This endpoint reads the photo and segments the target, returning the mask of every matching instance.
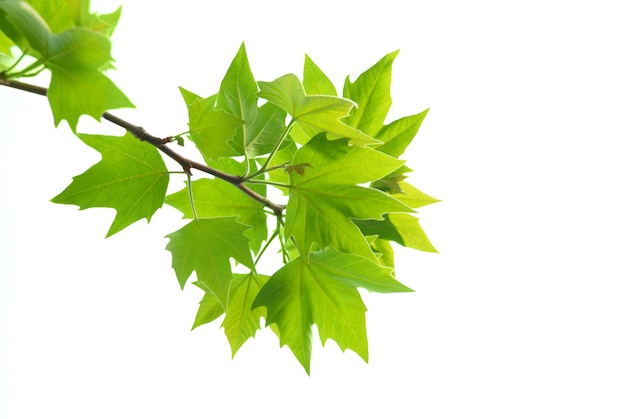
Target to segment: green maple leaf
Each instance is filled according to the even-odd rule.
[[[229,297],[229,305],[222,326],[229,341],[233,357],[242,345],[250,338],[255,336],[257,330],[260,329],[260,318],[266,315],[266,310],[262,307],[253,308],[253,303],[259,292],[269,279],[269,276],[262,275],[255,273],[251,273],[246,275],[236,274],[233,283]]]
[[[71,27],[58,34],[52,32],[41,16],[26,2],[18,0],[2,0],[0,4],[0,27],[6,35],[14,41],[23,51],[27,51],[36,58],[51,71],[51,80],[47,95],[57,127],[62,120],[66,120],[74,132],[80,116],[86,114],[98,120],[105,111],[113,108],[132,107],[134,106],[115,84],[103,74],[103,70],[110,67],[112,62],[110,41],[105,34],[83,27]]]
[[[393,268],[395,267],[394,251],[389,240],[380,239],[376,237],[370,244],[378,259],[378,263],[382,266]]]
[[[216,108],[217,94],[207,98],[203,98],[181,87],[179,88],[188,108],[189,122],[189,132],[190,138],[194,143],[206,161],[222,157],[240,155],[230,144],[230,140],[235,134],[236,130],[242,126],[242,119]]]
[[[228,298],[228,307],[222,326],[230,344],[233,358],[242,345],[250,338],[255,336],[256,331],[260,329],[260,318],[265,316],[266,311],[264,307],[252,307],[254,301],[260,290],[268,280],[269,276],[261,275],[253,272],[248,274],[234,274]],[[202,282],[193,283],[204,290],[205,294],[200,304],[194,323],[193,328],[211,322],[225,313],[224,307],[209,288]]]
[[[83,27],[102,33],[110,37],[118,22],[121,14],[121,7],[109,14],[98,14],[90,12],[90,0],[28,0],[28,3],[35,9],[48,25],[52,32],[57,33],[76,26]]]
[[[379,141],[354,128],[347,125],[342,119],[348,116],[355,103],[349,100],[325,95],[306,95],[303,86],[295,75],[287,74],[271,82],[258,82],[260,89],[259,96],[280,107],[290,114],[297,125],[309,139],[322,131],[329,133],[331,139],[348,138],[355,144],[364,145],[379,144]]]
[[[344,122],[372,136],[376,136],[383,126],[384,121],[392,103],[390,92],[392,64],[398,54],[398,50],[387,55],[372,67],[359,76],[355,82],[351,83],[348,77],[345,81],[343,95],[348,98],[356,102],[360,106],[351,112],[350,116]]]
[[[303,85],[307,95],[322,95],[337,96],[337,92],[333,84],[330,80],[308,55],[305,55],[305,60],[303,76]]]
[[[412,141],[416,135],[422,123],[428,112],[428,109],[420,113],[399,119],[387,125],[382,128],[376,137],[380,140],[385,144],[375,147],[380,151],[395,157],[401,156],[405,151],[407,147]]]
[[[204,324],[208,324],[221,316],[225,311],[224,305],[220,301],[211,290],[211,289],[202,282],[194,282],[194,284],[205,291],[205,293],[199,304],[199,306],[192,328],[192,330]]]
[[[381,220],[355,220],[354,222],[360,229],[364,235],[375,235],[380,239],[396,242],[404,246],[427,252],[437,252],[420,225],[417,218],[409,214],[388,214]]]
[[[384,122],[392,103],[390,92],[392,71],[392,65],[399,51],[395,51],[385,56],[374,65],[359,76],[353,83],[346,77],[343,93],[344,97],[355,101],[359,106],[351,112],[350,116],[345,119],[346,123],[376,138],[384,143],[373,146],[378,150],[397,158],[402,155],[417,133],[429,109],[421,113],[401,118],[385,126]]]
[[[239,222],[252,228],[246,231],[246,236],[251,239],[250,247],[257,253],[262,243],[267,237],[266,215],[262,204],[254,200],[232,185],[220,179],[209,179],[203,178],[192,182],[192,194],[194,199],[197,216],[201,218],[230,217],[236,217]],[[166,203],[181,211],[185,218],[194,218],[187,187],[180,191],[167,196]]]
[[[399,181],[398,184],[399,191],[392,192],[392,196],[414,209],[418,208],[438,202],[440,202],[439,200],[428,195],[424,193],[412,185],[405,181]]]
[[[230,142],[231,147],[240,154],[252,157],[265,154],[271,152],[285,128],[286,112],[273,104],[268,103],[258,108],[258,88],[249,64],[244,44],[242,44],[236,56],[232,62],[221,84],[218,99],[218,107],[239,118],[243,123]]]
[[[195,271],[199,283],[216,297],[225,310],[228,306],[228,298],[230,286],[233,277],[230,262],[231,257],[254,271],[254,264],[250,255],[248,239],[243,235],[249,227],[238,223],[234,217],[222,217],[220,218],[195,219],[190,222],[180,229],[166,236],[170,240],[166,248],[172,255],[172,266],[182,289],[193,271]]]
[[[320,251],[312,252],[308,263],[301,258],[295,259],[276,272],[258,294],[253,307],[263,306],[267,308],[267,324],[276,323],[280,333],[280,345],[288,345],[298,360],[309,374],[312,346],[311,325],[316,324],[323,344],[330,338],[337,342],[342,350],[351,349],[367,362],[368,358],[368,349],[365,320],[366,308],[361,299],[357,286],[376,292],[403,292],[411,290],[394,279],[389,268],[383,267],[372,261],[355,255],[343,253],[331,248]]]
[[[81,209],[97,207],[115,208],[116,212],[115,218],[108,232],[107,237],[120,231],[136,221],[145,218],[149,221],[154,213],[162,206],[169,179],[169,174],[157,149],[151,145],[137,140],[127,132],[123,137],[79,134],[79,138],[87,145],[101,153],[102,160],[80,175],[73,178],[72,183],[61,193],[51,200],[56,203],[78,205]]]
[[[295,153],[293,165],[309,165],[302,175],[292,172],[291,179],[290,197],[286,210],[285,234],[293,237],[302,255],[305,259],[314,242],[321,248],[330,246],[347,253],[352,253],[374,259],[376,259],[363,235],[350,219],[382,219],[383,214],[395,212],[413,212],[409,207],[379,190],[357,186],[384,176],[401,166],[403,162],[370,148],[348,145],[348,140],[327,141],[322,134],[315,137]]]
[[[1,31],[0,32],[0,56],[11,57],[12,57],[11,48],[16,44]],[[5,68],[9,68],[9,65],[5,65],[2,67],[0,67],[0,71],[1,71]]]

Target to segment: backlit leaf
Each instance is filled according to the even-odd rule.
[[[372,136],[376,136],[382,127],[386,116],[392,103],[390,93],[392,63],[398,54],[398,50],[389,54],[384,57],[372,67],[359,76],[353,84],[347,77],[345,81],[343,95],[357,103],[358,107],[352,111],[350,115],[345,121],[348,125],[359,129],[365,133]]]
[[[330,134],[329,138],[350,138],[354,144],[364,145],[381,143],[381,142],[346,124],[342,119],[348,116],[355,103],[349,100],[325,95],[306,95],[303,86],[295,75],[287,74],[271,82],[258,82],[260,89],[259,96],[278,106],[288,112],[306,134],[310,138],[321,132],[326,132]]]
[[[317,136],[296,152],[293,164],[309,164],[303,175],[291,173],[290,199],[287,207],[285,234],[293,237],[305,259],[314,242],[321,248],[330,246],[347,253],[352,253],[373,259],[375,258],[365,238],[351,219],[382,219],[383,214],[394,212],[412,212],[410,208],[388,195],[375,189],[356,186],[384,176],[401,166],[403,162],[372,149],[358,146],[349,146],[347,140],[327,141],[323,134]]]
[[[305,59],[303,79],[303,85],[307,95],[322,95],[337,96],[337,92],[334,86],[330,80],[312,60],[308,55],[305,55]]]
[[[190,138],[194,143],[206,161],[226,156],[234,156],[240,154],[229,144],[229,140],[234,136],[236,131],[242,124],[242,120],[239,118],[215,107],[217,95],[214,95],[207,98],[202,98],[182,88],[179,88],[187,105],[189,117],[189,131]]]
[[[99,207],[113,208],[117,211],[115,218],[108,232],[107,237],[120,231],[136,221],[145,218],[149,221],[153,215],[163,204],[169,179],[169,174],[157,149],[151,145],[138,140],[128,133],[121,137],[81,134],[77,135],[84,143],[98,151],[102,156],[102,160],[80,175],[75,177],[70,185],[60,194],[51,200],[56,203],[78,205],[81,209]]]
[[[418,114],[399,119],[383,127],[377,135],[377,139],[381,140],[385,144],[375,147],[380,151],[395,157],[401,156],[405,151],[407,147],[412,141],[417,133],[424,119],[428,112],[428,109]]]
[[[372,261],[355,255],[343,253],[331,248],[320,251],[312,252],[308,264],[301,258],[297,258],[286,265],[273,275],[259,293],[254,303],[254,307],[263,306],[267,308],[267,324],[276,323],[280,332],[280,344],[288,346],[309,374],[312,344],[311,333],[311,326],[316,323],[323,344],[329,338],[335,340],[342,350],[351,349],[366,361],[368,360],[368,348],[365,321],[366,308],[361,299],[357,287],[377,292],[403,292],[411,290],[394,279],[389,268],[383,267]]]
[[[258,88],[250,68],[246,53],[245,47],[242,43],[241,48],[231,64],[221,84],[218,100],[218,105],[232,115],[236,116],[243,122],[240,128],[229,142],[232,148],[240,154],[252,157],[269,153],[275,146],[285,128],[286,112],[275,105],[268,103],[259,108],[257,104],[258,100]]]
[[[81,115],[89,115],[98,120],[104,112],[110,109],[134,106],[130,101],[113,82],[103,74],[103,70],[112,67],[111,43],[105,34],[82,27],[70,27],[60,33],[53,33],[44,20],[29,4],[20,0],[2,0],[0,4],[0,26],[6,35],[14,41],[20,48],[39,59],[51,72],[51,82],[48,91],[48,97],[56,126],[65,119],[74,132]],[[68,27],[67,14],[60,14],[59,27]]]
[[[237,222],[234,217],[223,217],[221,218],[195,219],[190,222],[180,229],[166,236],[170,240],[166,248],[172,255],[172,266],[182,289],[193,271],[195,271],[198,282],[202,287],[212,293],[226,310],[228,304],[228,298],[232,274],[230,262],[231,257],[253,270],[254,266],[249,249],[248,240],[243,233],[249,228]]]
[[[251,227],[245,234],[251,241],[250,245],[255,252],[259,250],[263,241],[267,238],[266,214],[263,210],[263,205],[251,199],[241,191],[232,185],[219,179],[209,179],[203,178],[192,182],[192,190],[197,214],[199,218],[231,217],[236,217],[240,223]],[[183,213],[185,218],[193,218],[193,213],[190,202],[187,187],[180,191],[167,196],[165,202],[179,210]]]
[[[417,218],[409,214],[389,214],[384,216],[384,220],[355,220],[355,223],[365,235],[376,235],[381,239],[393,241],[398,243],[406,247],[428,252],[437,252],[421,227]]]
[[[260,329],[260,318],[265,315],[266,311],[264,307],[259,307],[253,308],[253,302],[261,289],[270,277],[254,273],[245,275],[241,274],[235,274],[235,278],[231,287],[229,298],[228,309],[222,325],[231,347],[233,357],[242,345],[250,338],[255,336],[256,331]]]

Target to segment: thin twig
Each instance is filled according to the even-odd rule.
[[[135,137],[140,140],[151,144],[178,163],[187,174],[191,176],[191,169],[195,169],[212,175],[227,182],[232,184],[258,202],[271,209],[276,216],[281,216],[285,206],[273,202],[249,188],[242,177],[229,174],[208,166],[202,163],[191,160],[179,154],[166,145],[172,141],[172,137],[159,138],[150,134],[141,127],[133,124],[107,112],[101,116],[108,121],[125,129]],[[14,80],[8,80],[0,75],[0,84],[9,87],[43,96],[46,96],[48,90],[46,88],[25,83]]]

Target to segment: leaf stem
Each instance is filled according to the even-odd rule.
[[[5,70],[4,73],[7,74],[19,65],[23,58],[27,56],[27,52],[23,52],[19,58],[15,61],[15,63]]]
[[[266,172],[269,165],[274,156],[286,138],[291,129],[295,123],[295,119],[291,119],[282,134],[279,140],[275,145],[268,157],[260,169],[251,175],[246,176],[246,180],[256,177],[261,174]]]
[[[9,71],[16,67],[21,60],[26,56],[25,52],[11,67],[4,72],[6,78],[9,79],[18,78],[33,77],[37,75],[45,69],[43,60],[38,60],[29,65],[25,68],[16,72],[17,73],[10,74]],[[28,74],[29,72],[35,70],[35,73]]]
[[[271,243],[279,234],[279,230],[277,229],[268,240],[265,245],[257,256],[254,262],[255,267],[264,253]]]
[[[283,183],[265,180],[249,179],[245,181],[248,183],[258,184],[262,184],[274,186],[286,188],[291,188],[292,186],[293,185]]]
[[[191,177],[190,173],[187,173],[187,186],[190,203],[193,215],[195,220],[198,220],[198,217],[193,196],[192,187]]]

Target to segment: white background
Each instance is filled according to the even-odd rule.
[[[381,1],[195,1],[157,2],[132,0],[126,3],[113,43],[118,70],[110,74],[138,108],[114,112],[162,137],[186,130],[185,110],[177,85],[206,96],[215,92],[240,43],[245,40],[252,68],[258,80],[271,80],[290,71],[300,75],[305,52],[340,86],[348,73],[354,78],[388,52],[402,50],[394,65],[392,119],[432,108],[406,158],[414,171],[410,181],[442,202],[420,211],[423,226],[441,254],[399,252],[397,277],[417,292],[399,295],[367,294],[370,364],[365,364],[353,352],[342,353],[334,343],[314,347],[311,378],[307,376],[287,348],[279,349],[275,335],[264,329],[231,360],[229,347],[218,322],[190,331],[201,292],[191,286],[180,292],[163,236],[180,227],[179,213],[169,208],[157,213],[149,226],[143,221],[104,241],[114,211],[99,208],[80,212],[48,201],[99,158],[72,135],[65,124],[55,131],[45,99],[3,87],[0,91],[0,418],[187,418],[228,417],[551,418],[626,418],[626,327],[624,158],[626,95],[623,15],[616,1],[435,2]],[[120,133],[106,125],[84,124],[84,129]],[[101,1],[100,11],[111,12],[117,3]]]

